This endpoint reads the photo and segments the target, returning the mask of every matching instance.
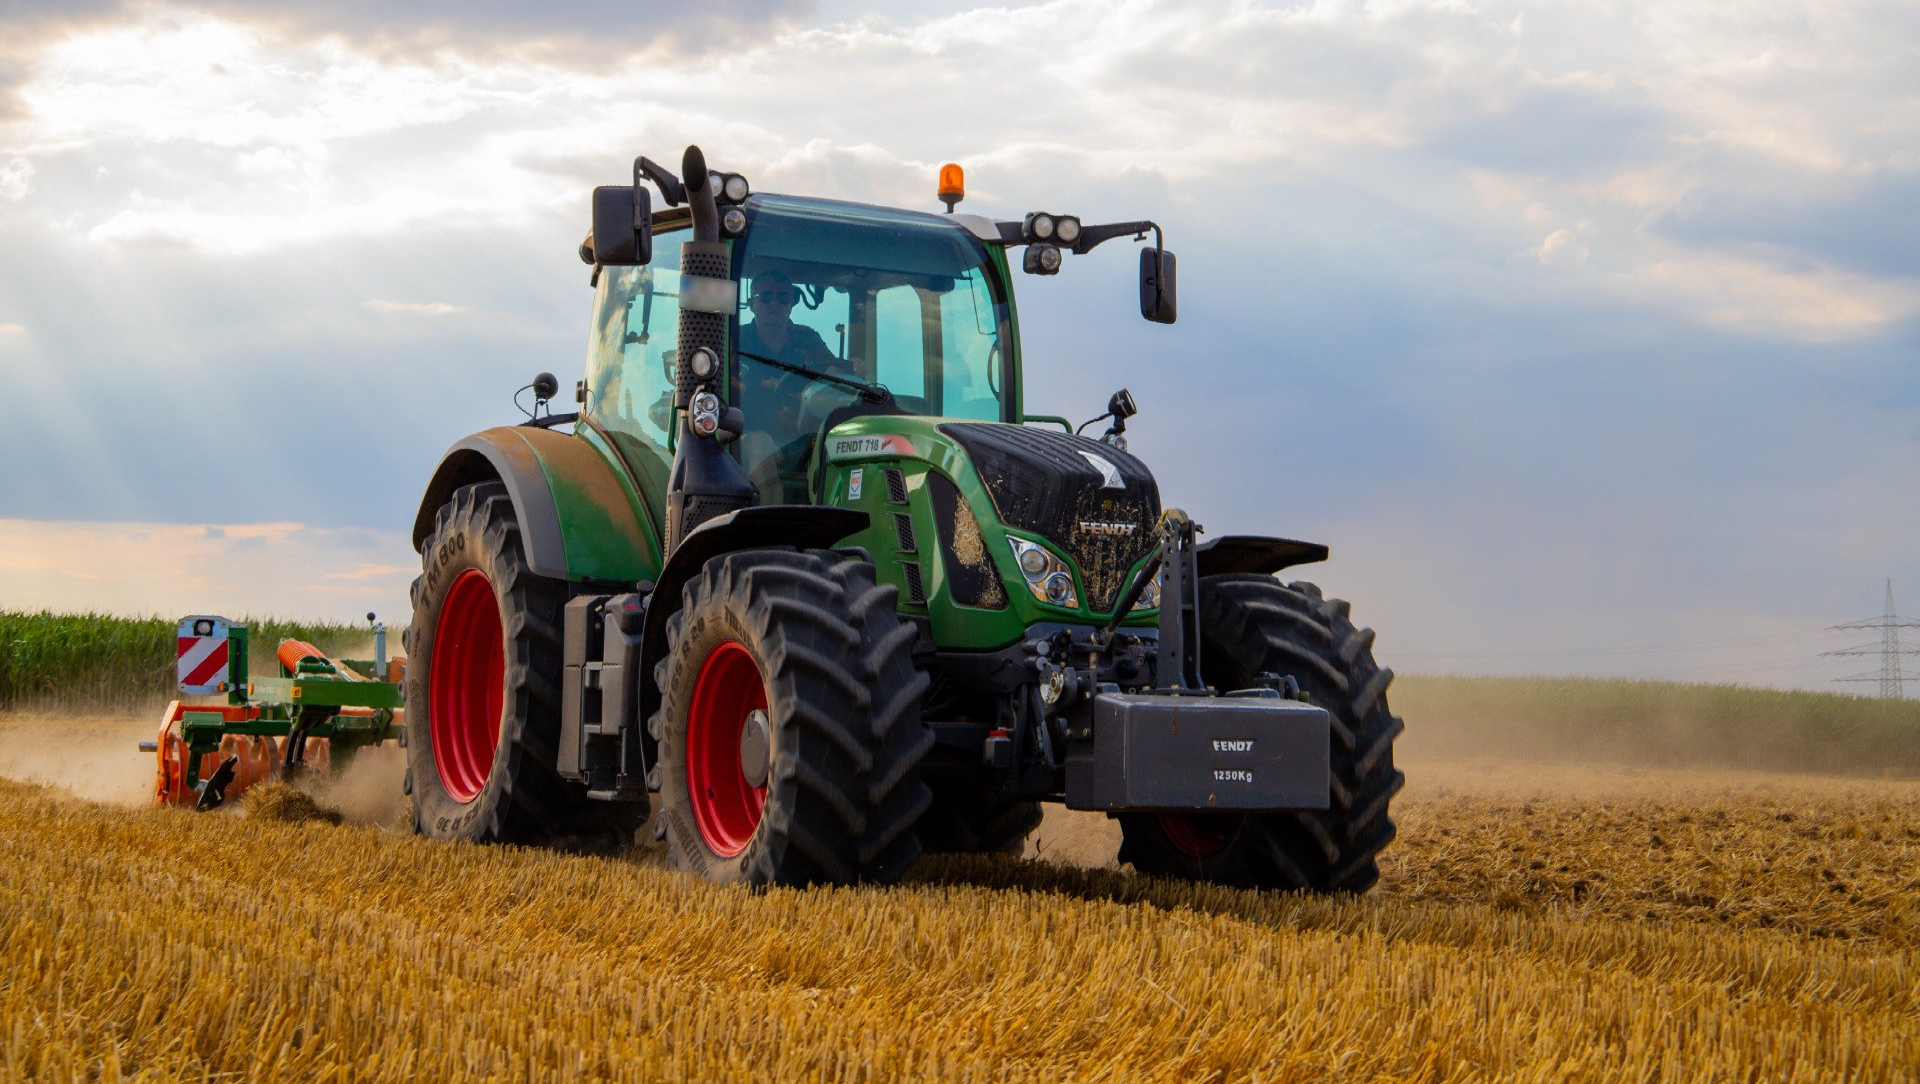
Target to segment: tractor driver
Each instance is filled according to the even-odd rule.
[[[769,270],[754,278],[749,304],[754,320],[741,325],[739,349],[750,353],[763,355],[793,364],[819,369],[838,360],[815,329],[792,322],[792,309],[799,299],[797,289],[789,276],[782,271]]]
[[[782,488],[804,487],[804,474],[814,430],[831,408],[852,399],[854,394],[840,385],[783,370],[747,355],[759,355],[820,372],[852,377],[849,366],[831,350],[815,329],[792,321],[792,311],[800,296],[789,274],[771,268],[753,276],[749,304],[753,319],[739,325],[738,350],[741,355],[739,398],[749,427],[742,443],[742,460],[766,500],[778,502]]]

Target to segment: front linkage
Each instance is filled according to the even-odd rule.
[[[1297,681],[1263,673],[1252,687],[1224,690],[1208,687],[1201,678],[1200,586],[1194,541],[1198,529],[1181,510],[1170,509],[1159,518],[1156,546],[1115,609],[1125,615],[1157,574],[1162,583],[1158,633],[1120,629],[1118,619],[1101,629],[1073,626],[1040,627],[1017,647],[1029,677],[1009,693],[1001,719],[994,724],[932,723],[944,745],[978,745],[985,768],[1002,770],[1005,793],[1025,798],[1063,797],[1068,808],[1104,811],[1230,811],[1327,808],[1329,798],[1328,755],[1330,719],[1325,709],[1302,701]]]
[[[1326,599],[1309,583],[1285,585],[1263,571],[1200,575],[1194,525],[1183,512],[1170,509],[1158,520],[1156,546],[1115,610],[1123,615],[1157,572],[1162,586],[1157,630],[1063,626],[1037,627],[993,666],[971,661],[969,678],[1001,673],[1000,718],[993,723],[929,721],[951,760],[974,755],[1003,804],[1059,799],[1069,808],[1106,812],[1122,823],[1121,859],[1146,873],[1257,887],[1359,892],[1378,880],[1376,856],[1395,836],[1387,806],[1404,781],[1392,760],[1392,746],[1403,725],[1387,708],[1384,692],[1393,675],[1373,662],[1370,631],[1351,624],[1345,603]]]

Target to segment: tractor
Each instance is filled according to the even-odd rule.
[[[1212,537],[1161,498],[1149,467],[1126,450],[1125,423],[1137,407],[1124,389],[1087,425],[1026,411],[1011,265],[1045,276],[1112,239],[1140,241],[1140,313],[1163,325],[1176,319],[1176,262],[1153,221],[1098,224],[1046,211],[1004,221],[958,212],[965,178],[957,164],[939,171],[939,213],[761,192],[689,146],[678,172],[641,156],[628,183],[593,190],[590,233],[579,248],[595,297],[577,412],[553,411],[559,381],[539,373],[525,419],[458,440],[434,470],[411,530],[423,570],[412,586],[403,734],[414,829],[433,839],[579,845],[630,843],[649,822],[675,867],[717,882],[763,886],[894,882],[925,852],[1018,852],[1050,801],[1119,818],[1122,860],[1147,874],[1255,887],[1360,893],[1377,880],[1376,855],[1395,835],[1388,804],[1400,785],[1385,671],[1344,604],[1274,573],[1328,556],[1324,545],[1247,534]]]

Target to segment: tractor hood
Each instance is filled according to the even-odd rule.
[[[1110,612],[1126,583],[1127,572],[1152,548],[1154,525],[1161,511],[1157,486],[1148,468],[1138,459],[1101,441],[1024,426],[984,423],[945,423],[938,428],[964,451],[993,503],[997,517],[1006,527],[1041,537],[1073,562],[1083,577],[1086,607],[1095,612]]]
[[[880,580],[897,585],[903,612],[917,614],[923,607],[936,642],[951,650],[997,649],[1017,641],[1036,623],[1095,623],[1112,614],[1124,590],[1153,547],[1161,505],[1157,485],[1144,462],[1103,442],[1030,426],[923,416],[867,415],[834,426],[821,448],[820,504],[866,511],[871,526],[845,541],[872,555]],[[1155,620],[1153,604],[1145,603],[1125,623],[1149,626]],[[1060,572],[1072,583],[1066,598],[1053,599],[1051,589]],[[1043,568],[1027,568],[1027,554],[1035,550]]]

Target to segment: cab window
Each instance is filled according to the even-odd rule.
[[[677,356],[680,231],[655,236],[651,265],[603,268],[596,294],[594,328],[586,364],[587,396],[584,411],[589,419],[607,433],[639,480],[656,522],[662,522],[665,482],[671,463],[670,434],[673,423],[673,377]]]

